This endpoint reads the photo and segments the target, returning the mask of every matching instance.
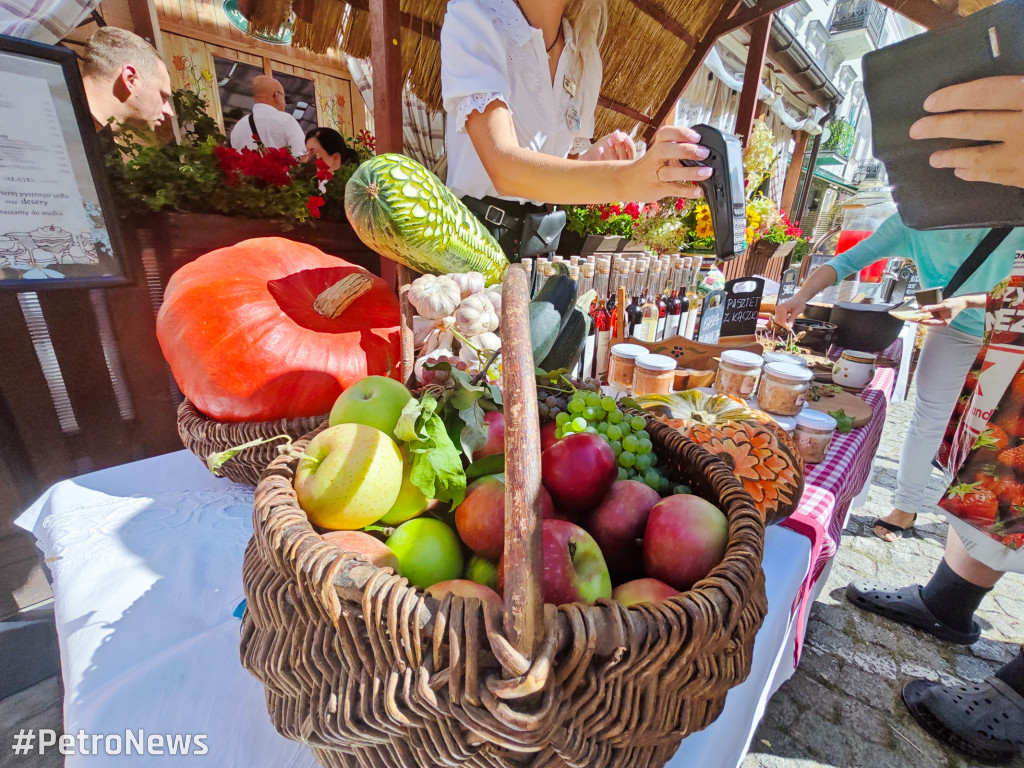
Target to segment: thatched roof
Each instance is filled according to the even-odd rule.
[[[604,77],[597,114],[596,136],[617,128],[630,129],[638,123],[655,126],[662,121],[715,39],[766,13],[784,7],[794,0],[761,0],[753,7],[736,0],[610,0],[608,33],[602,47]],[[370,56],[369,0],[249,0],[250,33],[275,30],[295,13],[293,45],[321,53],[335,46],[359,58]],[[433,110],[441,109],[439,34],[448,0],[400,0],[402,33],[401,40],[403,70],[414,93]],[[993,4],[996,0],[888,0],[885,4],[924,26],[935,27]]]

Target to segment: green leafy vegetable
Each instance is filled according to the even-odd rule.
[[[851,431],[853,427],[853,417],[847,415],[843,409],[828,412],[829,415],[836,419],[837,423],[837,430],[841,433],[847,433]]]
[[[440,403],[431,393],[426,392],[418,399],[410,400],[403,409],[395,429],[396,436],[405,443],[414,457],[409,479],[427,498],[450,502],[454,505],[460,504],[465,495],[466,479],[459,450],[453,442],[438,411]]]

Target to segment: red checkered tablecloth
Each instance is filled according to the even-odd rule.
[[[796,649],[799,655],[806,612],[815,585],[828,563],[837,552],[845,519],[851,504],[869,478],[874,457],[879,444],[889,403],[896,383],[897,369],[890,367],[878,367],[871,383],[859,395],[873,407],[873,414],[869,423],[846,434],[837,433],[824,462],[809,467],[805,477],[805,489],[796,511],[780,525],[808,536],[812,544],[812,564],[804,585],[793,606],[800,618]],[[898,341],[879,356],[884,359],[899,360],[903,344]]]

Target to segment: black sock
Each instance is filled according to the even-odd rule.
[[[1012,661],[1005,665],[995,673],[995,676],[1004,682],[1024,697],[1024,649]]]
[[[943,558],[927,585],[922,588],[921,597],[926,605],[938,619],[953,629],[967,633],[974,628],[973,616],[984,597],[992,589],[977,586],[957,575]]]

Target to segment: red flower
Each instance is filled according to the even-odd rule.
[[[364,145],[371,151],[375,151],[375,137],[366,129],[362,129],[358,132],[357,136]]]
[[[638,203],[634,202],[626,203],[625,209],[625,213],[635,220],[639,219],[640,213],[640,207]]]
[[[611,215],[609,210],[607,208],[603,208],[600,212],[600,220],[605,221],[609,219]]]
[[[320,218],[320,209],[325,203],[325,198],[318,196],[312,196],[306,201],[306,206],[311,216],[315,218]]]
[[[333,177],[333,173],[322,159],[316,157],[315,164],[316,172],[318,181],[328,181]]]
[[[622,211],[621,207],[617,204],[611,204],[608,209],[611,213],[611,214],[616,216],[621,215]]]
[[[684,198],[676,198],[674,205],[676,212],[682,211],[686,207],[686,203]]]

